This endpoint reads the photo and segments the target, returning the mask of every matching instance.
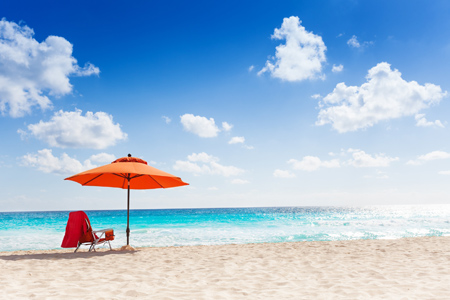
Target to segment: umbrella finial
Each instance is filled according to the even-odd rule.
[[[129,154],[128,153],[128,157],[131,157],[133,155]]]

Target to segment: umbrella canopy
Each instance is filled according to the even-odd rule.
[[[146,161],[133,157],[129,153],[128,157],[120,158],[107,165],[88,170],[64,179],[77,182],[84,186],[97,186],[121,188],[128,190],[127,212],[127,245],[129,245],[129,219],[130,189],[145,189],[168,188],[187,185],[189,184],[184,182],[180,178],[152,167],[148,165]]]

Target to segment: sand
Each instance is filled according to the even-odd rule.
[[[149,299],[441,299],[450,299],[450,237],[424,237],[393,240],[368,240],[325,242],[268,243],[262,244],[152,248],[138,248],[134,251],[107,251],[74,253],[63,250],[2,252],[0,256],[0,299],[128,299],[132,298]]]

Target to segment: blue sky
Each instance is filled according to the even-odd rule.
[[[148,1],[70,1],[65,3],[7,0],[0,3],[0,122],[1,129],[0,166],[1,185],[0,211],[100,209],[125,209],[126,190],[86,187],[62,179],[89,168],[105,164],[130,153],[146,160],[153,166],[180,177],[191,186],[164,190],[132,191],[132,208],[409,204],[450,203],[449,80],[450,58],[450,5],[448,1],[230,1],[223,2],[199,1],[178,1],[155,3]]]

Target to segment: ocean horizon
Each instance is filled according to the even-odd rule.
[[[130,210],[130,244],[135,247],[160,247],[177,246],[270,243],[306,241],[325,241],[367,239],[395,239],[409,237],[434,236],[450,236],[450,205],[401,205],[381,206],[327,206],[269,207],[217,208],[145,209]],[[60,249],[70,211],[30,211],[28,212],[0,212],[0,251]],[[116,236],[112,243],[113,249],[126,245],[126,210],[85,210],[94,230],[113,228]]]

